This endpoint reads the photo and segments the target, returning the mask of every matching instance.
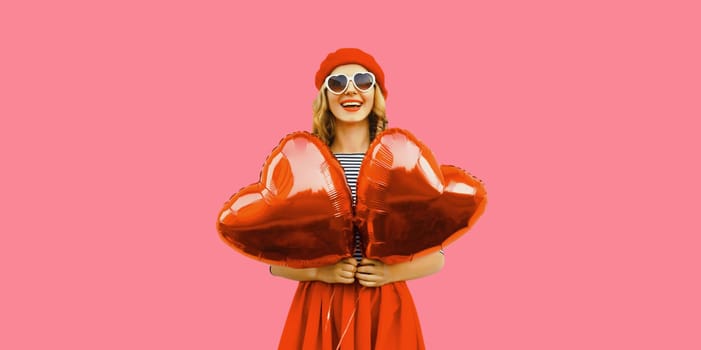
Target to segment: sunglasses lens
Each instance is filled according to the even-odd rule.
[[[340,93],[345,90],[346,87],[348,82],[346,76],[342,75],[335,75],[337,76],[332,76],[328,78],[327,83],[328,89],[336,93]]]
[[[354,83],[357,88],[363,91],[366,91],[373,87],[374,82],[374,78],[371,74],[367,73],[359,73],[354,76]]]

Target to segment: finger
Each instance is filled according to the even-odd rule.
[[[366,287],[378,287],[379,285],[377,282],[373,281],[369,281],[359,280],[359,284]]]
[[[377,281],[381,279],[381,277],[373,274],[361,273],[356,273],[355,276],[356,279],[364,281]]]
[[[341,266],[341,270],[344,271],[355,272],[357,268],[354,266],[349,264],[345,264]]]
[[[360,265],[375,265],[377,262],[378,261],[366,258],[363,258],[360,263]]]
[[[355,274],[354,272],[350,271],[340,271],[338,275],[339,276],[343,278],[354,278]]]
[[[357,268],[357,272],[359,273],[370,274],[376,274],[377,270],[375,266],[373,265],[363,265],[365,266],[360,266]]]
[[[344,262],[353,266],[357,266],[358,265],[358,261],[355,258],[351,257],[343,260],[343,262]]]
[[[344,277],[339,276],[336,280],[338,283],[349,284],[356,282],[354,281],[356,280],[352,277],[348,278],[349,277]]]

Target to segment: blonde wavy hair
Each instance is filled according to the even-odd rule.
[[[328,102],[325,87],[320,89],[313,103],[313,122],[312,133],[321,139],[327,146],[331,146],[334,140],[335,134],[335,126],[334,117],[328,107]],[[386,115],[386,106],[384,97],[379,88],[375,85],[374,92],[374,106],[368,117],[369,123],[370,141],[372,142],[376,135],[386,129],[388,122]]]

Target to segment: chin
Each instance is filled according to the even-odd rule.
[[[339,122],[350,123],[358,123],[367,120],[368,116],[369,115],[364,115],[366,116],[344,116],[340,118],[336,118]]]

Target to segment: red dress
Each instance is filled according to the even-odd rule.
[[[352,350],[391,349],[413,350],[425,348],[419,321],[415,306],[406,282],[397,282],[378,287],[364,287],[357,283],[351,284],[332,284],[316,281],[300,282],[291,305],[279,345],[279,350],[334,350],[339,349]]]
[[[279,346],[279,350],[332,350],[341,349],[352,350],[395,349],[408,350],[425,349],[419,321],[415,306],[406,282],[397,282],[378,287],[365,287],[356,282],[352,284],[330,284],[318,281],[300,282],[294,297],[282,335]],[[344,170],[353,199],[356,197],[356,175],[364,156],[360,154],[335,154]],[[356,240],[356,250],[354,255],[357,259],[361,259],[360,242]]]

